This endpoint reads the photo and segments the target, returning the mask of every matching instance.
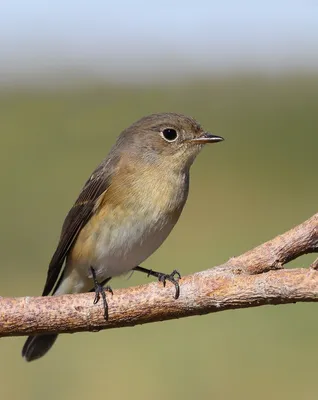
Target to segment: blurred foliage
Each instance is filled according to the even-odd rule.
[[[0,94],[0,115],[1,145],[0,150],[2,198],[0,240],[2,261],[0,292],[2,296],[40,295],[45,280],[47,265],[56,244],[64,217],[87,177],[108,151],[120,131],[142,116],[152,112],[167,111],[181,112],[196,117],[206,129],[225,137],[227,141],[208,148],[200,155],[192,169],[190,196],[180,222],[164,245],[143,265],[168,272],[176,267],[184,274],[214,266],[259,244],[303,221],[317,211],[318,77],[295,76],[274,78],[245,76],[176,85],[148,86],[95,86],[72,89],[9,91]],[[270,399],[316,399],[318,388],[316,373],[318,322],[318,307],[313,304],[292,305],[232,311],[181,320],[89,334],[63,335],[45,358],[31,364],[24,363],[19,353],[25,338],[1,339],[0,398],[26,400],[83,398],[177,399]],[[148,282],[147,278],[136,272],[131,279],[115,279],[112,288]],[[307,256],[294,262],[292,266],[307,267],[313,258]]]

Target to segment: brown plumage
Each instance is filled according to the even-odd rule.
[[[188,195],[190,166],[205,143],[214,143],[223,138],[206,133],[194,119],[179,114],[164,113],[151,115],[141,119],[122,132],[108,156],[97,168],[85,184],[77,200],[65,219],[57,248],[50,262],[46,281],[42,295],[70,293],[75,293],[92,290],[95,285],[96,301],[102,296],[104,304],[106,319],[108,315],[106,297],[99,284],[106,282],[112,277],[134,269],[144,272],[149,272],[138,265],[157,249],[167,237],[180,216]],[[44,355],[56,340],[56,335],[28,337],[22,352],[23,356],[29,361],[36,359]],[[176,285],[176,298],[179,293],[179,286],[174,273],[169,275],[154,271],[150,273],[163,281],[167,279]]]

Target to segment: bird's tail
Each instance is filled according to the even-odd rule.
[[[22,356],[29,362],[37,359],[41,357],[46,354],[53,345],[57,338],[58,334],[48,334],[50,335],[45,335],[29,336],[26,341],[23,347],[22,352]]]

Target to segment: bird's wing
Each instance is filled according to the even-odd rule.
[[[106,164],[101,164],[93,173],[84,186],[76,202],[68,214],[64,222],[59,242],[56,250],[49,265],[46,282],[43,291],[42,296],[47,296],[52,290],[57,281],[62,269],[66,256],[71,248],[84,225],[88,222],[94,212],[94,208],[97,200],[107,189],[110,185],[113,168],[107,168],[107,173],[105,170]]]

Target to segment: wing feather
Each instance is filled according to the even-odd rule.
[[[46,296],[50,294],[55,285],[62,270],[63,265],[67,255],[84,225],[87,223],[94,212],[94,208],[97,200],[102,194],[109,187],[113,170],[113,168],[107,168],[106,172],[105,166],[110,167],[109,163],[103,163],[95,170],[84,186],[76,202],[68,214],[64,222],[59,242],[56,250],[49,265],[46,282],[43,291],[42,296]]]

